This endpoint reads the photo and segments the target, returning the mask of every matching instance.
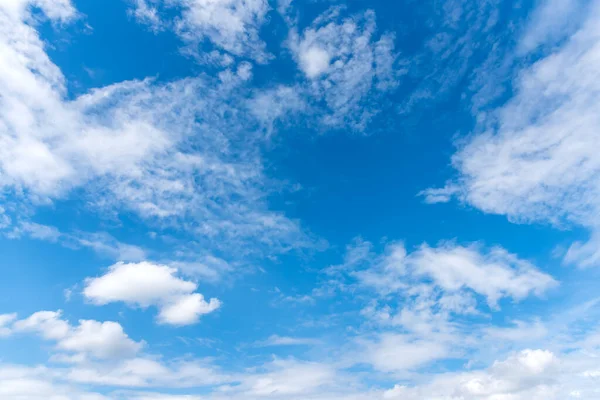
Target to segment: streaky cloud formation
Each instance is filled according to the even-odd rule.
[[[504,105],[492,111],[478,126],[478,132],[461,146],[452,159],[452,163],[459,173],[458,179],[442,189],[433,189],[422,192],[430,203],[448,201],[452,194],[487,213],[501,214],[516,222],[545,222],[560,226],[580,225],[595,233],[598,223],[599,191],[598,176],[600,165],[595,155],[596,151],[598,119],[595,110],[598,101],[597,72],[598,35],[597,24],[599,8],[593,1],[582,21],[565,40],[564,45],[550,51],[547,55],[521,71],[514,83],[515,96]],[[597,256],[590,246],[584,247],[578,244],[571,249],[566,261],[582,266],[593,265]],[[527,35],[524,46],[533,46],[538,40]],[[556,11],[549,2],[546,9]]]

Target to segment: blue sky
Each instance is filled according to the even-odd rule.
[[[0,10],[0,398],[11,400],[373,400],[461,400],[600,399],[600,299],[597,294],[600,260],[600,116],[600,2],[593,0],[486,1],[154,0],[2,0]]]

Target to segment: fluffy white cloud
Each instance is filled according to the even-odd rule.
[[[558,359],[553,353],[545,350],[525,350],[502,361],[495,362],[488,370],[453,374],[443,374],[435,378],[432,383],[418,387],[397,386],[383,394],[385,399],[404,399],[408,400],[417,399],[463,399],[467,400],[476,399],[492,400],[497,399],[560,399],[564,392],[557,384]]]
[[[65,351],[79,353],[87,353],[97,358],[104,359],[127,357],[136,354],[142,347],[142,343],[137,343],[128,338],[120,324],[110,321],[104,322],[100,322],[92,320],[80,320],[78,326],[71,330],[68,336],[58,342],[57,348]]]
[[[69,323],[61,318],[63,312],[59,311],[40,311],[33,314],[29,317],[15,322],[13,328],[18,331],[39,333],[44,339],[58,341],[67,337],[71,331],[71,327]]]
[[[299,55],[298,55],[301,68],[308,78],[313,78],[317,77],[326,71],[330,65],[331,57],[328,52],[317,46],[313,46],[300,50]]]
[[[110,321],[102,322],[91,320],[80,320],[78,326],[71,326],[68,321],[61,319],[63,313],[50,311],[41,311],[33,314],[28,318],[14,322],[12,328],[13,332],[31,332],[39,334],[42,338],[56,342],[56,349],[70,355],[59,355],[58,359],[76,361],[83,361],[90,357],[94,359],[116,359],[133,356],[142,348],[144,342],[136,342],[129,338],[119,323]]]
[[[597,2],[590,2],[582,16],[573,33],[557,48],[520,72],[513,84],[515,94],[505,105],[492,111],[487,118],[482,118],[478,126],[478,134],[468,139],[453,157],[452,162],[460,176],[442,191],[436,189],[424,192],[428,200],[432,202],[448,200],[450,196],[440,197],[442,193],[453,193],[462,200],[486,212],[506,215],[511,220],[525,222],[547,222],[561,226],[575,224],[596,231],[600,225],[600,161],[596,155],[600,149],[597,134],[600,118],[596,111],[600,102],[600,88],[597,70],[597,60],[600,53],[600,35],[597,27],[600,20],[600,7]],[[577,245],[566,259],[582,266],[596,264],[598,257],[592,246]],[[549,12],[560,18],[543,19],[553,29],[568,18],[554,9],[541,9],[542,14]],[[526,36],[525,41],[530,48],[540,39]],[[571,9],[565,2],[553,1],[548,4],[558,3]]]
[[[200,293],[194,293],[198,286],[196,283],[176,277],[177,269],[163,265],[154,264],[149,262],[131,263],[120,263],[110,266],[106,274],[99,277],[86,279],[83,292],[84,296],[95,304],[102,305],[114,302],[124,302],[129,305],[144,307],[155,306],[159,307],[158,322],[175,325],[188,325],[198,322],[200,316],[214,311],[220,307],[220,300],[212,298],[208,303]]]

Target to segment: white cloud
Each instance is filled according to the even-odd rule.
[[[44,14],[53,20],[66,21],[76,16],[76,12],[70,0],[7,0],[2,3],[1,7],[11,18],[26,18],[26,15],[29,11],[30,6],[37,7],[43,10]]]
[[[157,32],[163,29],[163,23],[160,18],[157,8],[150,3],[145,0],[135,0],[133,9],[129,13],[140,23],[147,25],[156,32]]]
[[[310,242],[296,222],[269,210],[260,150],[263,135],[249,133],[257,121],[247,109],[242,83],[251,75],[249,64],[240,64],[237,72],[225,83],[204,76],[160,84],[152,80],[122,82],[93,90],[77,97],[67,94],[67,83],[60,70],[48,57],[34,25],[28,24],[30,2],[18,1],[0,6],[0,101],[0,181],[7,212],[2,213],[2,223],[10,230],[10,221],[26,224],[35,207],[69,198],[77,189],[81,206],[91,207],[112,218],[124,211],[132,211],[156,227],[172,227],[194,234],[196,246],[208,253],[224,249],[233,259],[263,252],[267,246],[270,253],[308,246]],[[74,235],[81,245],[88,245],[119,259],[135,260],[142,259],[140,249],[113,243],[106,247],[99,238]],[[47,16],[66,22],[76,14],[66,12],[65,1],[46,2],[42,10],[49,10]]]
[[[388,32],[377,37],[375,15],[372,11],[346,18],[341,18],[342,8],[332,8],[321,16],[317,17],[309,27],[298,33],[296,25],[291,28],[288,44],[301,70],[309,80],[306,84],[305,89],[308,102],[316,102],[315,107],[327,109],[320,120],[327,126],[337,128],[345,125],[360,131],[364,130],[372,116],[381,111],[374,104],[374,99],[379,95],[396,86],[398,75],[401,71],[395,68],[394,35]]]
[[[48,241],[54,243],[58,242],[64,246],[72,249],[85,248],[89,248],[101,255],[121,261],[137,261],[146,258],[146,254],[145,250],[137,246],[120,242],[106,232],[100,232],[92,233],[77,231],[70,233],[64,233],[53,226],[45,225],[26,220],[22,220],[12,226],[12,229],[5,235],[9,238],[14,239],[19,239],[25,236],[39,240]]]
[[[80,320],[78,326],[71,326],[68,321],[61,319],[63,313],[50,311],[41,311],[33,314],[28,318],[14,322],[12,328],[13,332],[31,332],[39,334],[42,338],[56,342],[56,349],[69,354],[64,357],[60,353],[58,359],[78,361],[83,361],[90,357],[97,359],[117,359],[133,356],[143,347],[143,342],[136,342],[129,338],[119,323],[109,321],[105,322],[90,320]]]
[[[217,299],[211,298],[209,302],[205,302],[203,295],[194,292],[193,294],[181,296],[173,301],[163,306],[162,307],[158,316],[158,321],[161,323],[176,325],[189,325],[198,322],[200,316],[206,314],[213,312],[221,306],[221,302]]]
[[[313,78],[317,77],[326,71],[329,67],[331,58],[328,52],[317,46],[313,46],[308,48],[300,50],[299,57],[301,68],[308,78]]]
[[[11,238],[19,238],[23,235],[26,235],[32,238],[45,241],[56,242],[60,238],[61,234],[59,230],[54,227],[35,223],[28,221],[22,221],[19,225],[14,227],[13,230],[7,235]]]
[[[426,245],[410,255],[409,262],[417,275],[423,275],[432,278],[436,284],[445,290],[452,292],[467,288],[486,297],[490,306],[495,307],[499,299],[507,296],[519,301],[530,295],[540,296],[549,289],[558,284],[552,277],[540,271],[532,264],[523,260],[501,248],[495,247],[485,254],[474,246],[468,247],[463,247],[452,244],[447,244],[437,248],[432,248]]]
[[[188,325],[198,322],[201,315],[211,313],[221,306],[220,300],[213,298],[208,303],[200,293],[194,293],[198,286],[196,283],[176,277],[177,269],[163,265],[154,264],[149,262],[131,263],[121,263],[109,267],[107,273],[99,277],[86,279],[83,292],[84,296],[95,304],[102,305],[114,302],[123,302],[127,304],[145,308],[151,306],[159,307],[158,322],[175,325]]]
[[[29,367],[6,365],[0,365],[0,398],[8,400],[110,400],[109,398],[97,393],[85,391],[72,385],[56,382],[53,371],[47,368],[41,367]]]
[[[58,341],[67,337],[70,333],[71,327],[67,321],[61,319],[62,311],[41,311],[33,314],[29,317],[23,320],[16,321],[13,328],[17,331],[28,332],[32,332],[40,334],[44,339]]]
[[[209,363],[200,361],[193,361],[177,360],[170,362],[163,362],[147,357],[137,357],[124,360],[117,364],[108,364],[90,363],[79,366],[68,371],[64,379],[73,382],[84,384],[98,385],[110,387],[164,387],[177,388],[210,386],[230,382],[235,379],[230,376],[222,373],[215,367]]]
[[[460,199],[486,212],[505,215],[511,220],[522,222],[544,222],[560,226],[579,225],[595,232],[600,224],[600,162],[596,156],[599,150],[597,131],[600,121],[597,109],[600,102],[600,88],[597,71],[597,60],[600,53],[600,37],[597,27],[600,20],[600,8],[597,2],[592,2],[575,25],[574,33],[565,39],[563,44],[520,72],[513,83],[514,96],[502,106],[480,119],[476,135],[467,139],[453,157],[452,162],[460,176],[445,189],[451,188]],[[585,248],[578,244],[567,259],[583,266],[596,264],[593,245]],[[567,17],[556,9],[548,9],[556,18],[545,18],[543,22],[549,24],[542,32],[553,30]],[[559,3],[570,9],[573,4],[555,1],[547,4]],[[436,196],[436,190],[425,193]],[[542,39],[535,38],[530,46]],[[547,9],[543,8],[539,13],[544,14]]]
[[[528,52],[536,49],[537,47],[549,44],[553,44],[565,36],[565,34],[576,27],[577,22],[587,10],[587,2],[578,0],[542,0],[533,11],[525,30],[520,40],[518,50],[521,52]]]
[[[287,336],[271,335],[267,340],[258,342],[257,341],[256,346],[261,347],[266,347],[289,346],[300,346],[309,345],[307,346],[317,345],[322,343],[319,339],[313,338],[291,337]]]
[[[59,349],[71,352],[89,354],[97,358],[104,359],[127,357],[134,355],[141,349],[142,344],[132,341],[124,332],[120,324],[110,321],[104,322],[100,322],[92,320],[80,320],[78,326],[71,330],[68,336],[58,342],[57,347]]]
[[[452,353],[451,348],[446,344],[436,341],[425,339],[419,339],[415,340],[405,335],[388,333],[380,336],[376,342],[368,344],[366,352],[366,358],[376,369],[387,372],[400,371],[405,371],[424,366],[433,361],[448,358]]]
[[[556,383],[558,359],[552,352],[544,350],[525,350],[502,361],[496,362],[487,370],[470,372],[441,374],[433,379],[430,384],[415,387],[397,386],[384,393],[384,399],[400,399],[404,400],[421,399],[460,399],[469,400],[482,399],[486,400],[503,399],[519,400],[532,399],[557,399],[562,398],[560,394],[565,392],[555,385]]]
[[[506,327],[491,327],[485,329],[485,334],[491,338],[502,341],[502,343],[511,342],[529,342],[544,339],[549,333],[547,328],[541,321],[536,321],[529,323],[519,320],[513,322],[514,326]]]
[[[259,31],[270,8],[268,1],[264,0],[177,0],[173,1],[153,0],[137,0],[134,7],[133,14],[141,23],[149,24],[153,29],[160,29],[168,26],[176,31],[182,39],[194,45],[198,45],[205,39],[209,40],[218,48],[237,56],[247,57],[263,63],[271,57],[265,52],[265,45],[260,38]],[[172,25],[167,21],[160,19],[159,11],[164,8],[168,9],[173,8],[181,12],[180,17]]]
[[[396,292],[408,294],[418,288],[414,283],[420,281],[424,278],[431,279],[433,285],[448,294],[469,290],[485,297],[491,307],[496,307],[499,300],[506,297],[519,301],[531,295],[540,296],[558,284],[550,275],[542,272],[528,261],[519,258],[499,246],[486,250],[477,245],[464,247],[451,242],[441,244],[437,247],[431,247],[425,244],[409,254],[402,243],[393,243],[386,246],[385,252],[381,255],[374,254],[370,243],[359,240],[348,248],[344,264],[328,268],[325,272],[332,276],[346,275],[352,277],[361,287],[370,288],[383,296]],[[465,298],[455,299],[445,297],[446,307],[463,308]]]
[[[317,363],[303,362],[292,360],[276,360],[266,366],[266,371],[262,373],[250,374],[243,378],[240,386],[232,389],[232,395],[236,396],[246,396],[250,398],[262,398],[275,395],[285,398],[297,396],[305,396],[316,393],[322,387],[328,385],[335,376],[335,369],[329,365]]]

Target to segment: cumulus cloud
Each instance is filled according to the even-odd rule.
[[[102,305],[114,302],[123,302],[131,306],[145,307],[154,306],[159,308],[158,323],[177,325],[188,325],[197,323],[202,315],[210,313],[219,308],[221,303],[218,299],[212,298],[207,302],[202,294],[195,292],[198,287],[196,283],[176,277],[177,269],[163,265],[155,264],[149,262],[131,263],[120,262],[110,267],[106,274],[99,277],[86,279],[83,292],[84,296],[95,304]]]
[[[73,326],[67,321],[62,318],[62,311],[41,311],[33,314],[26,319],[15,321],[11,328],[15,332],[29,332],[39,334],[43,339],[56,342],[56,350],[68,354],[58,359],[83,361],[89,358],[96,359],[117,359],[135,355],[143,346],[143,342],[136,342],[129,338],[119,323],[110,321],[102,322],[91,320],[80,320],[78,326]]]

